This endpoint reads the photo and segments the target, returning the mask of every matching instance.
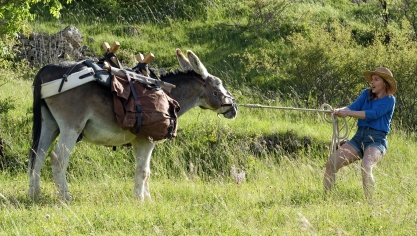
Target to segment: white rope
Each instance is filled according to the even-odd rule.
[[[340,141],[348,137],[348,123],[345,116],[344,119],[343,117],[345,128],[345,133],[342,135],[340,135],[339,123],[337,118],[332,112],[331,115],[331,120],[326,117],[326,113],[324,113],[323,117],[326,122],[334,124],[333,125],[332,139],[329,154],[330,155],[334,154],[339,147]],[[329,105],[327,104],[322,104],[321,107],[323,111],[326,106],[330,111],[334,109]]]
[[[301,111],[318,112],[322,112],[323,114],[323,118],[326,122],[331,123],[333,124],[333,128],[331,144],[329,152],[329,156],[330,155],[337,152],[336,151],[339,147],[339,145],[340,141],[348,137],[348,123],[345,116],[343,119],[344,120],[345,132],[343,135],[340,135],[338,118],[334,116],[333,111],[332,112],[333,108],[330,105],[325,103],[321,105],[321,109],[315,109],[299,108],[289,107],[267,106],[262,105],[258,104],[238,104],[238,106],[246,107],[251,108],[266,108],[271,109],[290,110]],[[331,119],[330,119],[325,115],[327,114],[331,114]]]

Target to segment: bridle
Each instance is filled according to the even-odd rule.
[[[198,76],[191,76],[194,78],[202,84],[206,89],[210,91],[212,95],[216,97],[217,96],[220,94],[222,96],[221,98],[222,104],[221,102],[221,107],[228,106],[230,106],[234,108],[235,109],[237,109],[237,105],[233,96],[226,90],[226,94],[223,93],[219,90],[215,88],[206,81],[210,78],[213,78],[213,76],[209,75],[205,80]]]

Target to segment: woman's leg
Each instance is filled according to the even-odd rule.
[[[332,189],[332,188],[335,184],[336,180],[336,174],[339,169],[343,167],[360,159],[358,153],[349,143],[345,143],[334,153],[330,156],[326,164],[326,168],[324,176],[324,187],[325,193]]]
[[[361,171],[362,173],[363,188],[364,190],[365,196],[370,202],[371,204],[372,200],[372,196],[375,186],[375,182],[374,177],[372,173],[372,170],[376,165],[382,158],[383,154],[378,148],[374,146],[370,146],[365,150],[363,158]]]

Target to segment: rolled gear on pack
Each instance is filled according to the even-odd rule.
[[[94,70],[96,80],[98,83],[107,87],[110,87],[111,85],[111,77],[109,72],[105,69],[103,69],[103,64],[98,64],[90,60],[85,60],[84,63],[86,65]]]

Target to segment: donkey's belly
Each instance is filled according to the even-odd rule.
[[[113,107],[113,99],[110,91],[94,82],[90,82],[57,95],[50,98],[46,98],[45,100],[61,130],[65,130],[69,129],[81,131],[82,136],[82,140],[88,142],[100,145],[115,146],[126,144],[131,142],[137,137],[127,130],[123,130],[118,124],[115,115]]]
[[[100,145],[111,146],[117,146],[125,144],[130,143],[137,137],[128,130],[124,130],[117,126],[117,123],[113,126],[103,125],[99,125],[92,123],[88,123],[82,133],[82,140],[88,142]]]

